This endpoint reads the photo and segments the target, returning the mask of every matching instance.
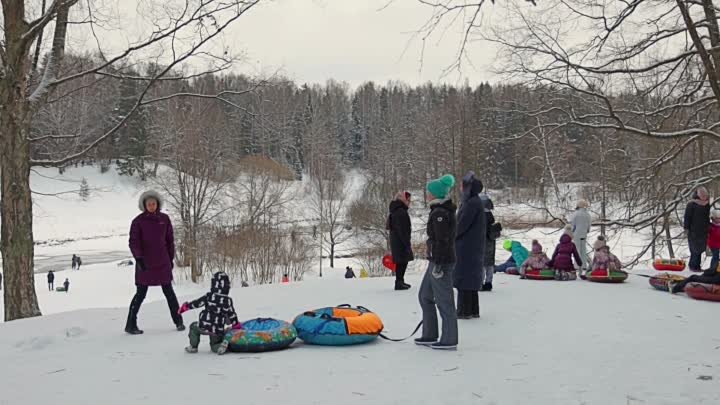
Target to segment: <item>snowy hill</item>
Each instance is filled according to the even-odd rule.
[[[173,330],[164,301],[144,305],[139,321],[146,334],[134,337],[122,333],[132,273],[123,269],[95,268],[81,275],[69,294],[57,293],[51,298],[39,296],[57,309],[93,308],[0,324],[0,404],[176,404],[223,403],[264,404],[600,404],[661,404],[718,403],[720,396],[716,382],[720,377],[720,325],[713,321],[718,305],[651,290],[643,278],[633,277],[624,285],[602,285],[579,281],[563,283],[530,281],[502,275],[497,276],[495,292],[481,294],[481,319],[460,323],[460,346],[457,352],[438,352],[411,344],[380,341],[367,345],[340,348],[306,346],[299,342],[287,351],[262,354],[211,354],[204,339],[199,354],[185,354],[187,336]],[[420,318],[417,297],[418,274],[408,278],[414,287],[408,292],[391,291],[391,279],[312,279],[301,283],[233,289],[235,305],[242,319],[271,316],[289,320],[305,310],[344,303],[367,306],[382,316],[388,336],[402,337],[411,331]],[[116,278],[85,285],[80,277],[116,271]],[[180,288],[181,301],[202,294],[203,288],[191,291]],[[188,324],[197,318],[197,311],[184,315]],[[90,288],[106,293],[92,296],[82,290]]]

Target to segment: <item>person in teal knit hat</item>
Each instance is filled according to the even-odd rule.
[[[446,198],[450,191],[455,185],[455,177],[452,175],[445,175],[440,178],[435,180],[430,181],[427,185],[427,189],[428,193],[435,197],[433,198],[441,200]]]
[[[455,178],[451,175],[446,175],[436,180],[433,180],[427,184],[428,199],[431,210],[427,224],[427,253],[429,264],[420,286],[418,297],[422,309],[423,317],[422,337],[415,339],[416,344],[442,350],[455,350],[458,343],[458,329],[453,287],[453,275],[456,259],[455,251],[456,213],[457,207],[449,196],[450,191],[455,184]],[[442,328],[439,334],[437,311],[442,316]]]

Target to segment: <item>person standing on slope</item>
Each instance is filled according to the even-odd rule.
[[[69,290],[70,283],[68,278],[66,278],[63,284],[64,290],[66,293],[70,291]]]
[[[581,199],[577,202],[576,211],[572,221],[572,233],[571,237],[574,241],[576,246],[583,266],[579,268],[579,276],[583,276],[583,270],[589,269],[590,262],[588,257],[587,248],[587,237],[591,227],[591,217],[588,211],[590,203],[585,199]]]
[[[483,278],[481,291],[492,291],[492,284],[495,266],[496,240],[501,236],[502,226],[499,222],[496,222],[493,212],[494,208],[494,204],[487,193],[483,192],[480,195],[486,217],[487,232],[483,268]]]
[[[72,260],[72,270],[75,270],[77,266],[77,256],[74,254],[73,253]]]
[[[47,279],[49,291],[53,291],[54,289],[54,282],[55,276],[53,271],[51,270],[50,270],[47,275]]]
[[[139,207],[142,212],[132,222],[130,230],[129,246],[136,263],[135,275],[136,293],[131,302],[125,329],[128,334],[136,335],[144,332],[137,327],[137,316],[150,286],[161,286],[167,300],[172,319],[178,331],[186,330],[182,318],[178,312],[179,304],[172,286],[175,249],[173,229],[169,216],[161,212],[163,202],[159,194],[153,191],[147,191],[140,196]]]
[[[393,261],[396,265],[395,276],[395,290],[408,290],[411,286],[405,282],[404,278],[409,262],[414,260],[411,241],[411,222],[408,212],[411,196],[409,192],[405,191],[398,193],[390,204],[386,228],[389,230],[390,245]]]
[[[461,184],[462,198],[462,203],[458,212],[455,241],[456,263],[454,271],[454,287],[458,289],[457,308],[457,314],[459,319],[479,318],[479,307],[478,292],[482,287],[482,277],[486,245],[487,229],[485,210],[479,194],[483,189],[483,183],[475,177],[475,173],[471,171],[464,176]]]
[[[451,189],[455,184],[455,178],[451,175],[445,175],[439,179],[428,182],[427,188],[429,203],[431,210],[427,224],[427,241],[428,267],[422,280],[418,295],[423,314],[422,336],[414,340],[417,345],[429,346],[435,349],[456,350],[458,342],[458,332],[457,317],[453,293],[453,274],[455,263],[456,206],[448,195]],[[442,318],[442,334],[438,335],[438,320],[437,315],[438,309]]]
[[[684,215],[684,231],[687,235],[689,248],[691,256],[688,265],[689,269],[694,272],[701,272],[702,253],[706,251],[707,239],[710,227],[710,213],[711,207],[709,201],[709,193],[705,187],[699,187],[693,194],[691,201],[687,204]]]

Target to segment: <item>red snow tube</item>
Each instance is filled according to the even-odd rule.
[[[720,302],[720,285],[707,284],[691,282],[686,285],[684,290],[686,294],[692,298],[699,300],[713,301]]]
[[[391,271],[394,272],[396,271],[396,264],[393,260],[392,255],[388,254],[382,258],[382,265]]]
[[[654,268],[659,271],[683,271],[686,265],[684,260],[680,259],[656,259],[653,263]]]

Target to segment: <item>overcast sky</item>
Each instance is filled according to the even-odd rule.
[[[355,85],[370,80],[382,83],[396,79],[415,84],[428,81],[458,82],[458,73],[443,78],[443,70],[453,63],[460,41],[460,24],[452,28],[441,41],[439,35],[427,45],[421,72],[420,54],[421,42],[419,38],[413,40],[412,36],[428,19],[432,10],[414,0],[396,0],[388,7],[379,11],[389,0],[279,0],[252,10],[233,27],[229,36],[238,40],[233,45],[238,50],[246,50],[249,62],[242,69],[266,73],[279,69],[288,76],[300,82],[323,82],[331,78]],[[486,66],[494,56],[482,43],[471,45],[474,67],[464,66],[464,75],[472,84],[491,79]]]
[[[460,24],[449,30],[441,41],[439,35],[427,44],[421,71],[421,42],[419,38],[413,40],[412,36],[428,19],[433,11],[415,0],[396,0],[388,7],[379,11],[389,0],[275,0],[256,7],[238,21],[226,34],[223,42],[237,52],[245,52],[248,60],[235,69],[242,72],[267,75],[277,71],[300,83],[309,82],[322,83],[331,78],[349,83],[354,86],[369,80],[382,83],[395,79],[414,84],[430,81],[458,83],[467,78],[472,85],[491,79],[486,66],[495,55],[478,42],[470,47],[474,66],[465,65],[462,77],[456,72],[443,78],[443,70],[453,63],[460,41]],[[133,4],[124,0],[121,7],[127,11]]]

